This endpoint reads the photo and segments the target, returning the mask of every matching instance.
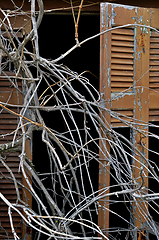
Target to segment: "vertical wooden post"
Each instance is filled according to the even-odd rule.
[[[148,157],[148,137],[144,137],[144,136],[140,131],[144,130],[146,134],[148,130],[149,114],[149,43],[149,37],[150,31],[146,28],[137,27],[136,37],[135,66],[135,87],[134,91],[136,96],[135,98],[134,113],[134,117],[136,125],[137,131],[136,129],[134,139],[135,147],[142,153],[144,157],[140,156],[135,151],[135,157],[136,159],[134,163],[133,171],[134,177],[137,183],[141,184],[143,177],[145,187],[148,188],[148,174],[146,169],[147,165],[146,161],[143,159]],[[133,209],[134,215],[134,224],[138,229],[142,229],[144,224],[145,220],[142,214],[142,211],[148,211],[148,207],[144,200],[139,198],[136,202],[138,206],[134,205]],[[138,8],[137,15],[138,13],[137,20],[138,25],[142,22],[143,26],[149,24],[150,16],[149,9]],[[140,234],[138,234],[138,237],[134,236],[134,239],[140,239]],[[141,177],[142,174],[142,179]]]
[[[109,110],[110,108],[110,102],[107,102],[107,106],[105,100],[111,98],[111,85],[110,81],[111,71],[110,73],[111,65],[111,47],[108,48],[107,46],[111,46],[111,32],[101,35],[100,42],[100,89],[102,105],[103,103]],[[101,139],[99,144],[101,148],[101,151],[99,152],[100,160],[101,164],[99,164],[99,190],[100,190],[109,186],[110,186],[110,173],[109,175],[110,168],[108,165],[108,161],[107,157],[109,157],[105,150],[106,148],[109,153],[110,151],[110,147],[108,141],[102,140]],[[109,228],[109,199],[108,197],[100,200],[99,203],[98,224],[102,230],[104,230],[105,233],[108,237],[108,233],[107,231]],[[100,26],[102,31],[107,30],[110,25],[109,15],[111,12],[111,5],[109,5],[101,4],[101,22]],[[105,112],[106,111],[101,111],[101,117],[102,119],[105,123],[108,128],[110,128],[110,115]],[[101,130],[101,137],[102,135],[102,128]],[[104,44],[107,42],[108,45]],[[103,144],[104,142],[105,146]],[[109,192],[108,190],[107,193]]]
[[[22,192],[22,197],[24,202],[25,201],[27,203],[30,208],[32,208],[32,196],[30,192],[26,190],[28,187],[28,186],[24,177],[23,176],[22,181],[23,185],[27,188],[26,189],[24,188]],[[22,235],[24,239],[25,237],[25,240],[31,240],[32,236],[32,231],[31,227],[27,226],[23,223],[22,228]],[[25,144],[25,147],[28,160],[29,158],[32,162],[32,150],[30,145],[30,141],[33,141],[31,140],[27,140]],[[32,180],[28,174],[29,181],[32,183]]]

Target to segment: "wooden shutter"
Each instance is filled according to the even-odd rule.
[[[0,102],[12,104],[17,106],[23,104],[23,98],[21,93],[15,88],[16,84],[20,90],[22,90],[22,81],[18,80],[14,78],[11,79],[15,84],[14,86],[11,81],[9,81],[7,77],[11,76],[14,77],[14,74],[10,72],[4,72],[0,77]],[[11,142],[13,139],[13,134],[9,134],[17,128],[18,119],[15,115],[10,113],[3,108],[3,110],[0,106],[0,144],[5,144]],[[31,206],[32,199],[29,193],[20,186],[21,182],[25,187],[26,183],[25,180],[22,176],[22,174],[19,170],[19,152],[15,152],[13,153],[5,154],[4,156],[6,165],[10,168],[19,184],[18,187],[21,199],[25,201]],[[16,191],[10,174],[4,165],[0,161],[0,192],[12,203],[16,203],[17,197]],[[30,17],[25,15],[17,15],[13,16],[8,16],[9,20],[15,34],[20,38],[29,33],[31,29],[31,24]],[[11,229],[8,214],[8,208],[6,204],[0,198],[0,239],[14,239]],[[17,213],[12,210],[13,221],[14,227],[18,237],[23,238],[27,240],[31,239],[30,233],[26,233],[27,231],[26,227],[23,223],[21,217]],[[3,24],[1,27],[1,33],[4,39],[9,37]],[[27,156],[31,159],[31,153],[29,145],[27,141],[26,146]],[[10,106],[8,108],[14,112],[19,113],[20,109],[18,107]],[[8,25],[8,21],[0,11],[0,18],[3,20],[4,24]],[[20,129],[16,137],[19,137],[21,133]],[[14,38],[11,33],[10,31],[10,36]],[[8,134],[7,136],[4,134]]]
[[[101,36],[101,55],[106,58],[105,62],[101,60],[101,93],[105,100],[110,100],[111,109],[126,116],[130,117],[134,116],[135,105],[134,102],[138,97],[138,91],[147,91],[147,95],[144,100],[147,100],[146,108],[148,108],[148,113],[149,121],[159,121],[158,103],[157,102],[159,97],[157,91],[159,88],[159,34],[153,30],[146,28],[146,25],[155,28],[159,28],[159,9],[154,9],[140,8],[107,3],[101,3],[101,31],[111,28],[113,28],[128,24],[140,24],[145,25],[145,27],[128,27],[116,29],[110,32],[105,34],[105,36]],[[127,126],[119,120],[111,118],[111,127]],[[107,84],[107,90],[104,89]],[[142,93],[142,98],[138,102],[144,98]],[[145,90],[150,87],[149,91]],[[106,61],[108,62],[108,67],[106,62]]]
[[[16,106],[23,103],[22,95],[13,85],[8,79],[7,76],[15,76],[10,72],[6,72],[0,76],[0,103],[6,103],[11,104]],[[0,144],[6,144],[12,142],[13,138],[13,134],[10,134],[17,129],[18,118],[15,115],[10,113],[3,108],[0,108]],[[7,153],[2,156],[5,162],[10,169],[13,173],[17,181],[19,182],[18,187],[20,195],[20,198],[26,201],[26,197],[28,197],[28,204],[31,204],[31,200],[30,196],[27,191],[23,190],[20,184],[25,185],[25,180],[23,179],[21,171],[19,171],[19,152],[14,152],[12,153]],[[11,175],[6,167],[0,161],[0,192],[12,203],[16,204],[17,200],[17,196],[14,184]],[[8,206],[0,198],[0,239],[14,239],[12,233],[8,213]],[[13,221],[14,227],[18,237],[22,238],[26,233],[26,228],[23,224],[22,220],[18,213],[12,210]],[[18,89],[22,90],[22,85],[21,81],[12,79],[14,83],[18,86]],[[6,106],[11,110],[17,113],[21,110],[17,107]],[[16,137],[19,137],[21,133],[20,129]],[[31,153],[28,145],[26,151]],[[28,240],[29,238],[25,238]],[[7,149],[7,144],[6,147]]]
[[[159,121],[159,95],[157,91],[159,90],[159,33],[147,27],[159,28],[159,9],[152,9],[134,7],[108,3],[101,3],[101,31],[104,31],[113,28],[115,29],[102,35],[101,34],[100,47],[100,83],[101,99],[106,101],[106,106],[121,118],[111,117],[105,113],[108,124],[112,127],[127,127],[127,123],[122,121],[128,121],[129,126],[133,120],[137,125],[141,121],[144,123],[151,121]],[[147,156],[148,156],[148,152],[142,148],[141,143],[148,148],[148,138],[141,139],[141,135],[135,132],[134,137],[135,146]],[[107,210],[103,216],[103,211],[99,211],[99,223],[101,223],[102,228],[109,228],[109,214]],[[139,176],[140,163],[143,159],[134,153],[136,158],[139,160],[139,163],[135,163],[134,174],[135,179]],[[109,178],[109,173],[106,172],[107,177],[99,177],[99,187],[109,185],[109,181],[105,181]],[[126,26],[121,28],[118,26],[126,25],[129,24],[139,24],[143,26]],[[140,228],[140,224],[138,220],[135,220],[135,224]],[[134,212],[136,219],[141,215]],[[149,129],[145,126],[144,125],[145,131]],[[148,186],[148,182],[145,182],[145,186]],[[100,172],[105,171],[104,169],[100,169]],[[139,125],[140,130],[144,128]]]
[[[12,132],[17,128],[17,117],[4,110],[3,108],[0,108],[0,144],[6,144],[12,141],[13,135],[4,136]],[[0,162],[0,190],[3,195],[12,203],[16,203],[17,197],[14,184],[11,178],[10,174],[4,165]],[[3,78],[0,75],[0,101],[4,103],[7,102],[7,103],[16,104],[22,103],[22,97],[20,93],[12,86],[11,82],[9,82],[7,78]],[[10,223],[8,215],[8,208],[6,204],[0,198],[0,239],[7,239],[7,234],[9,234],[9,240],[13,238],[11,230]],[[4,155],[4,160],[15,176],[18,182],[22,183],[22,174],[18,172],[19,166],[19,162],[18,153],[12,153]],[[22,237],[22,225],[20,216],[15,212],[13,212],[14,227],[15,227],[20,237]],[[17,112],[18,112],[18,108],[12,107],[11,110]],[[20,186],[19,187],[20,194],[22,198],[22,190]],[[10,75],[10,73],[6,73],[6,75]],[[18,84],[20,85],[20,81]]]

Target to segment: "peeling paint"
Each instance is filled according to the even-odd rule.
[[[99,103],[99,107],[103,109],[107,107],[106,102],[104,101],[100,101]]]
[[[108,5],[106,5],[106,29],[111,28],[111,21],[109,21],[111,17],[109,14],[108,9]],[[107,35],[106,34],[106,36],[107,36]]]
[[[146,26],[146,23],[144,28],[143,26],[143,33],[148,34],[148,30]]]
[[[100,96],[101,94],[101,102],[100,100],[99,105],[101,108],[105,108],[106,107],[106,103],[104,95],[104,92],[101,92]]]
[[[101,92],[101,99],[104,99],[104,92]]]
[[[132,17],[133,21],[134,19],[136,23],[137,21],[137,17]]]
[[[103,170],[103,169],[100,168],[99,171],[99,175],[101,175]]]
[[[113,27],[112,26],[112,21],[110,19],[109,24],[109,28]]]
[[[138,22],[142,24],[143,24],[143,18],[144,17],[140,16]]]
[[[137,28],[135,26],[134,31],[134,51],[135,55],[134,53],[135,57],[135,61],[136,59],[136,53],[137,55],[136,50],[137,46],[136,39],[137,32]],[[136,68],[136,64],[134,62],[134,71]]]
[[[108,68],[108,87],[110,87],[110,68]]]
[[[102,3],[101,6],[101,13],[102,17],[101,15],[101,20],[102,30],[104,30],[105,22],[105,4]]]
[[[125,9],[131,10],[135,9],[136,11],[136,7],[134,6],[125,5],[121,4],[112,4],[113,9],[114,8],[121,7]]]
[[[111,12],[112,16],[111,23],[113,25],[115,25],[114,18],[115,18],[117,14],[115,12],[113,6],[112,8],[112,14]]]
[[[139,51],[138,54],[138,58],[137,56],[136,60],[139,61],[142,53],[142,51]]]
[[[114,99],[118,101],[120,98],[126,97],[124,96],[130,96],[135,94],[132,92],[128,92],[120,94],[119,95],[119,91],[118,93],[113,93],[115,92],[111,93],[111,99],[112,99],[116,98]]]
[[[139,111],[141,111],[142,105],[141,107],[141,102],[138,98],[137,103],[140,108]]]

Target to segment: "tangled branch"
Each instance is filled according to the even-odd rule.
[[[39,56],[38,31],[44,13],[43,0],[37,0],[39,11],[35,10],[35,0],[31,0],[31,15],[25,12],[13,2],[15,9],[10,11],[0,10],[4,18],[0,19],[1,35],[0,47],[1,51],[1,80],[10,83],[17,95],[22,97],[23,101],[16,103],[10,102],[11,94],[5,102],[0,101],[1,116],[7,113],[18,121],[14,130],[0,134],[0,139],[12,139],[0,144],[0,160],[8,175],[1,172],[0,179],[13,183],[16,194],[16,202],[12,202],[0,191],[0,198],[8,209],[8,213],[12,235],[15,240],[20,238],[16,229],[12,212],[16,212],[24,224],[31,228],[35,233],[35,240],[45,236],[49,239],[115,239],[112,233],[126,232],[127,238],[137,230],[143,233],[143,229],[137,229],[134,221],[115,211],[112,205],[123,206],[131,217],[135,208],[137,220],[148,227],[148,231],[152,233],[159,239],[158,225],[151,215],[149,209],[153,209],[158,215],[158,203],[159,193],[145,187],[145,183],[148,179],[152,179],[156,185],[159,181],[159,170],[158,165],[135,146],[133,142],[109,124],[106,119],[107,115],[118,120],[124,126],[135,134],[140,133],[142,139],[148,138],[159,139],[158,135],[149,130],[153,128],[158,129],[158,125],[143,122],[115,112],[106,107],[106,103],[115,100],[111,99],[102,100],[99,91],[92,85],[91,80],[71,70],[67,66],[57,63],[76,48],[96,37],[106,33],[106,31],[86,39],[82,42],[78,43],[78,24],[83,1],[80,4],[78,17],[75,21],[76,39],[76,45],[55,60],[49,60]],[[35,132],[40,132],[40,139],[36,139],[47,152],[45,157],[38,160],[49,166],[49,172],[38,172],[37,167],[29,156],[26,145],[32,138]],[[115,216],[125,224],[123,228],[114,227],[109,229],[102,229],[97,225],[98,212],[102,209],[108,211],[110,215]],[[110,177],[110,185],[99,189],[95,183],[92,168],[97,172],[102,168]],[[15,31],[11,19],[20,15],[27,17],[32,24],[32,30],[27,34],[24,27]],[[8,155],[18,152],[19,164],[19,172],[22,176],[23,182],[18,181],[17,176],[7,162]],[[146,148],[141,142],[142,148],[158,157],[158,152]],[[29,204],[27,199],[28,193],[33,200],[35,207]],[[31,40],[33,45],[33,51],[28,50],[27,44]],[[127,24],[119,28],[142,26],[135,24]],[[99,204],[105,199],[110,199],[103,205]],[[19,32],[24,34],[22,38],[17,37]],[[137,177],[133,174],[136,170],[140,173]],[[52,125],[48,124],[47,118],[51,119]],[[39,91],[41,85],[46,87]]]

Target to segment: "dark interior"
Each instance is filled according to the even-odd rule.
[[[45,15],[42,22],[38,32],[39,33],[39,37],[40,55],[48,59],[55,59],[65,52],[70,48],[75,45],[75,40],[74,23],[72,15],[67,14],[65,15]],[[86,70],[90,70],[84,76],[88,77],[93,85],[98,89],[99,87],[99,48],[100,44],[99,37],[86,43],[69,54],[66,58],[59,62],[61,64],[67,65],[70,69],[79,73],[80,73]],[[41,140],[41,133],[42,132],[38,131],[33,133],[33,163],[37,172],[41,173],[45,173],[49,171],[49,165],[50,167],[49,158],[47,160],[47,152],[45,144]],[[79,42],[97,33],[99,33],[100,29],[100,21],[99,14],[83,14],[80,16],[79,29]],[[62,123],[60,119],[60,114],[50,113],[41,112],[42,116],[44,120],[47,125],[55,130],[59,131],[63,128]],[[98,163],[90,164],[90,171],[95,191],[98,189]],[[38,94],[40,95],[46,86],[41,83]],[[33,201],[33,207],[36,212],[37,204]],[[44,183],[49,187],[49,179],[46,179]],[[75,117],[80,125],[80,119],[75,114],[74,118]],[[48,237],[41,235],[41,239],[45,240]],[[94,220],[97,224],[97,216],[95,213]],[[41,196],[46,205],[45,198],[44,196]],[[58,198],[59,206],[62,199]],[[32,240],[35,236],[34,230]],[[75,230],[79,231],[78,226]],[[78,177],[78,171],[77,174]]]
[[[74,24],[72,15],[67,14],[63,15],[45,15],[43,19],[42,23],[39,29],[39,34],[40,56],[50,59],[55,59],[75,45],[75,39]],[[90,79],[92,84],[98,89],[99,87],[99,58],[100,46],[99,37],[85,43],[85,44],[80,47],[76,49],[61,61],[59,63],[67,65],[70,69],[80,73],[88,69],[91,73],[84,74]],[[34,132],[33,139],[33,162],[37,171],[40,173],[44,172],[48,172],[49,168],[49,160],[46,159],[47,153],[45,145],[41,140],[41,132]],[[79,42],[99,32],[100,28],[100,18],[98,14],[82,14],[80,18],[79,27]],[[121,203],[117,204],[113,204],[115,199],[113,198],[110,199],[110,208],[111,210],[120,214],[124,212],[124,216],[129,222],[130,215],[128,209],[130,209],[130,204],[128,203],[126,204],[122,203],[123,199],[121,196]],[[56,117],[54,117],[54,121],[51,120],[50,114],[42,112],[42,116],[48,126],[53,128],[58,131],[61,127],[59,123],[60,116],[56,115]],[[123,221],[113,214],[110,214],[110,228],[115,227],[128,228],[128,224]],[[98,166],[91,165],[91,173],[93,177],[93,182],[95,190],[98,188]],[[158,140],[154,140],[153,138],[149,138],[149,148],[155,151],[158,151]],[[116,239],[125,239],[127,234],[124,230],[121,235],[117,232],[113,232],[113,228],[112,228],[112,232],[109,233]],[[130,138],[130,133],[128,128],[126,129],[121,128],[116,131],[122,134],[128,139]],[[149,184],[150,188],[156,191],[156,183],[154,184],[153,180],[150,179]],[[153,216],[155,221],[158,221],[158,215],[151,208],[150,211]],[[149,154],[150,159],[153,159],[157,164],[158,158],[151,152]],[[159,136],[159,129],[157,130],[151,126],[150,131],[154,132]],[[39,96],[45,86],[42,84],[39,89]],[[150,234],[150,239],[154,240],[157,238]],[[36,205],[33,200],[33,207],[36,211]],[[111,178],[111,184],[115,184],[113,178]],[[48,239],[43,236],[39,239]],[[95,221],[97,224],[97,216],[95,216]],[[33,233],[33,240],[34,238],[34,231]],[[126,239],[130,239],[129,237]],[[49,186],[49,180],[48,183]]]

